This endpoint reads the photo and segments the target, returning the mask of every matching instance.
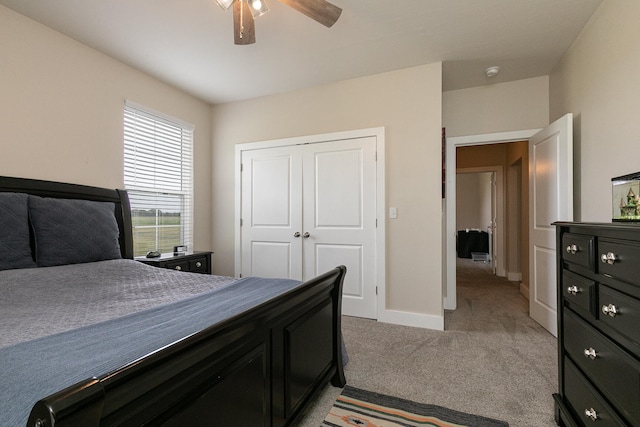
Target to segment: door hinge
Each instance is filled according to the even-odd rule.
[[[378,226],[378,220],[376,217],[375,224],[376,229]]]
[[[243,225],[243,220],[241,217],[240,222],[240,227],[244,226]]]
[[[376,285],[375,290],[375,294],[378,295],[378,288]]]
[[[240,166],[240,172],[243,172],[243,163],[241,163]]]

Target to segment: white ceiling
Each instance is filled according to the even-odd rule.
[[[213,0],[0,0],[1,4],[119,60],[176,86],[210,103],[228,102],[299,89],[429,63],[443,61],[443,91],[548,75],[603,0],[330,0],[344,11],[333,28],[327,28],[275,0],[266,0],[272,11],[255,20],[257,44],[241,46],[233,45],[232,11],[221,10]],[[483,71],[493,64],[501,67],[500,75],[491,79]]]

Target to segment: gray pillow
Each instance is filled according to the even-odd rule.
[[[29,213],[35,237],[35,258],[39,267],[82,263],[121,258],[120,248],[118,239],[119,231],[114,212],[115,208],[114,203],[71,199],[44,198],[29,195]]]
[[[0,193],[0,270],[14,269],[36,267],[31,253],[29,225],[28,222],[28,198],[27,194],[21,193]]]

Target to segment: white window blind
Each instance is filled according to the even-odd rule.
[[[175,245],[185,245],[192,251],[193,231],[193,201],[192,164],[193,126],[126,102],[124,109],[124,183],[129,195],[132,213],[134,252],[136,256],[145,254],[149,251],[172,252]]]

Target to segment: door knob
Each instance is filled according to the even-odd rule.
[[[304,238],[308,238],[310,237],[310,233],[309,232],[305,232],[303,235]]]
[[[299,233],[301,232],[295,232],[293,236],[296,238],[299,238],[301,234]]]

